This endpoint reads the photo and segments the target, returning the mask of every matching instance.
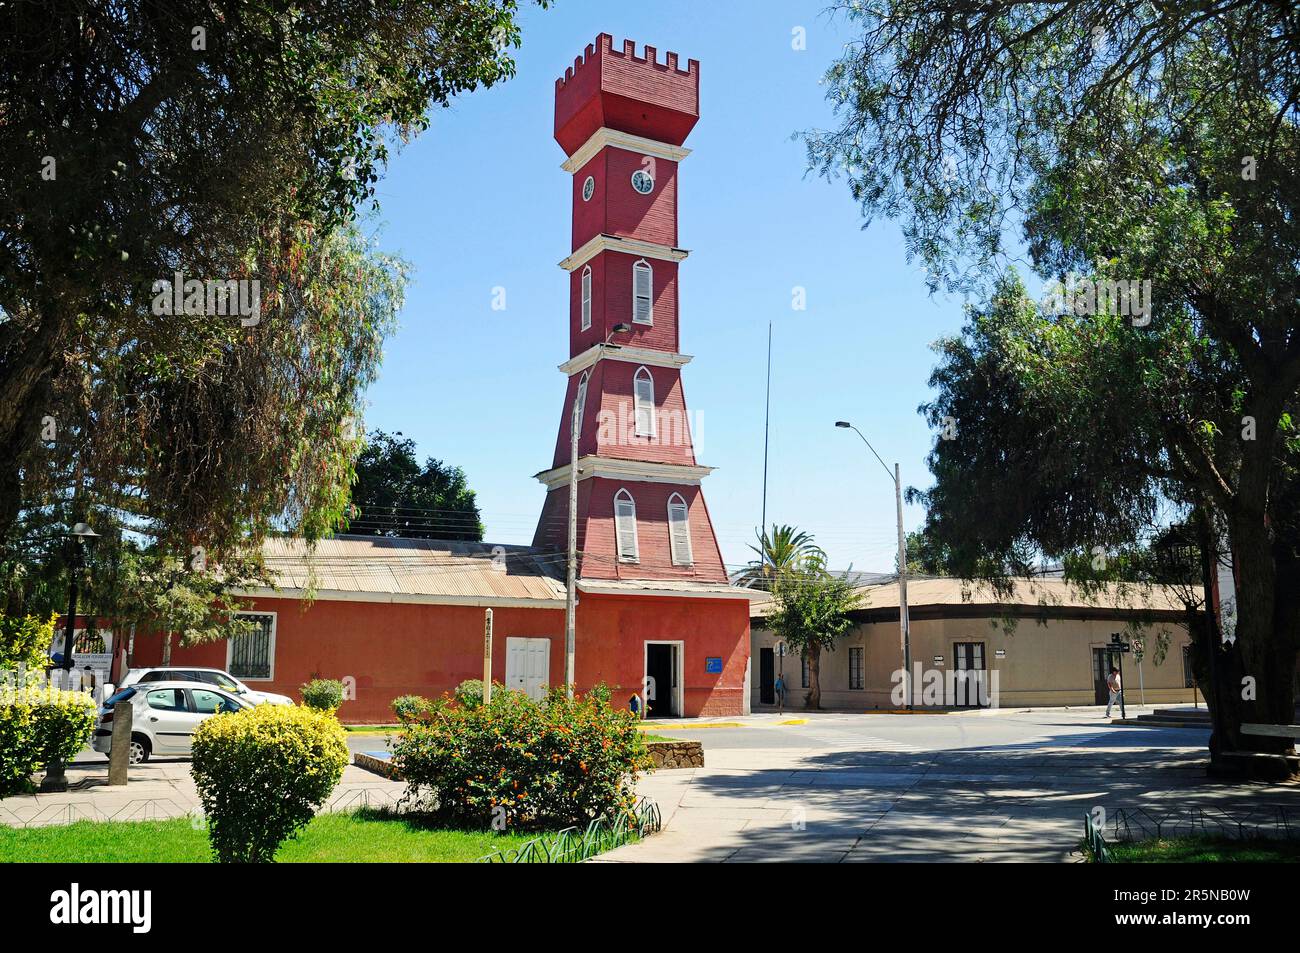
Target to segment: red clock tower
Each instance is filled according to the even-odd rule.
[[[549,489],[533,543],[558,548],[566,545],[572,414],[576,402],[579,414],[577,529],[581,580],[670,580],[725,586],[727,578],[700,485],[711,469],[696,463],[680,370],[691,359],[680,350],[678,270],[688,253],[678,245],[677,208],[679,164],[690,152],[682,146],[699,117],[699,63],[690,59],[683,70],[674,52],[661,64],[650,45],[637,57],[632,40],[615,50],[610,35],[602,33],[556,84],[554,136],[568,157],[562,168],[572,176],[572,253],[560,263],[570,277],[569,359],[559,368],[569,379],[552,468],[536,475]]]

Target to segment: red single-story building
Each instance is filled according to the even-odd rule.
[[[391,700],[403,694],[439,695],[465,680],[482,678],[486,608],[493,612],[492,680],[535,695],[548,685],[563,685],[565,602],[562,554],[522,546],[342,535],[319,543],[312,551],[299,539],[275,539],[266,543],[266,563],[279,577],[279,589],[252,593],[248,614],[262,624],[258,633],[190,648],[173,645],[171,663],[224,668],[253,687],[297,697],[300,685],[316,677],[344,680],[349,696],[339,713],[345,723],[391,723]],[[646,675],[656,679],[649,713],[660,717],[739,714],[746,708],[750,591],[733,586],[676,580],[657,582],[582,579],[579,584],[576,616],[575,679],[580,691],[605,682],[621,702],[642,691]],[[136,633],[130,666],[143,667],[162,664],[162,638],[155,634]]]

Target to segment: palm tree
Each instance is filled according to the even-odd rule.
[[[812,535],[789,525],[778,525],[773,523],[770,533],[756,530],[759,545],[750,547],[759,557],[750,562],[736,580],[739,584],[769,591],[778,577],[791,571],[805,571],[815,564],[824,564],[827,554],[815,543]]]

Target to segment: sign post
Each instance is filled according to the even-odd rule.
[[[492,687],[492,652],[493,630],[493,610],[489,607],[485,612],[485,623],[483,669],[483,703],[485,707],[490,703]]]

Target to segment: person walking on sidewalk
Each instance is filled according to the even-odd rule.
[[[1120,674],[1117,668],[1111,667],[1109,675],[1107,679],[1107,684],[1109,692],[1108,702],[1105,714],[1107,718],[1111,717],[1112,708],[1119,700],[1122,689]]]

